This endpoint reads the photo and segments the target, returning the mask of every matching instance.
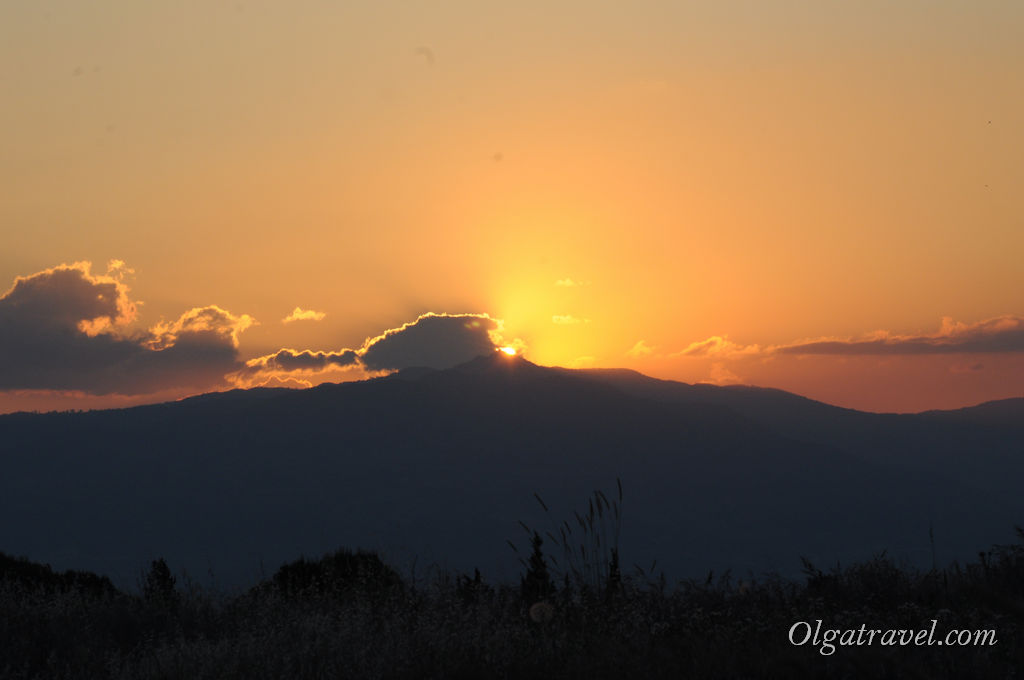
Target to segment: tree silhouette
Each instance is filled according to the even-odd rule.
[[[534,531],[532,541],[532,551],[527,566],[527,571],[522,580],[521,590],[523,599],[529,602],[534,602],[546,599],[552,595],[554,589],[542,549],[543,541],[538,532]]]
[[[161,558],[152,562],[150,570],[147,574],[143,586],[143,595],[147,602],[162,606],[170,606],[174,604],[177,598],[177,594],[175,590],[176,579],[172,574],[165,560]]]

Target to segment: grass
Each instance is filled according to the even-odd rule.
[[[340,551],[317,560],[294,561],[251,590],[231,596],[176,581],[155,562],[138,594],[119,591],[103,578],[85,574],[57,574],[45,567],[0,555],[0,676],[7,678],[673,678],[832,678],[885,677],[898,678],[1016,678],[1024,664],[1024,545],[996,546],[971,564],[921,571],[901,567],[883,555],[847,567],[822,570],[808,563],[802,581],[773,577],[737,582],[727,574],[669,585],[639,572],[624,576],[611,595],[564,581],[552,590],[541,617],[518,585],[488,583],[478,574],[438,573],[426,583],[410,584],[372,554]],[[831,656],[822,656],[815,647],[789,645],[787,634],[794,622],[820,619],[832,628],[927,628],[937,618],[941,629],[996,629],[999,644],[985,647],[841,647]]]

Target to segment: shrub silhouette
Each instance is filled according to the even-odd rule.
[[[354,553],[345,549],[326,555],[313,562],[303,558],[280,567],[273,577],[273,586],[280,592],[288,596],[298,596],[305,595],[316,596],[328,594],[343,595],[358,592],[372,594],[381,594],[402,588],[404,582],[396,571],[382,562],[377,554],[360,550]]]
[[[92,596],[113,596],[117,592],[111,581],[106,577],[87,572],[77,571],[54,572],[50,565],[33,563],[24,558],[16,558],[0,552],[0,583],[18,585],[29,590],[64,593],[73,591]]]
[[[483,582],[481,574],[478,568],[475,568],[473,577],[472,578],[467,575],[460,575],[457,580],[457,590],[464,603],[478,602],[482,596],[491,595],[491,589]]]

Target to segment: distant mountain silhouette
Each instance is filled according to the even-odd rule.
[[[799,572],[801,554],[822,566],[866,558],[882,550],[920,566],[932,565],[931,529],[938,563],[974,557],[978,551],[1011,538],[1013,524],[1024,523],[1024,450],[1024,398],[953,411],[884,416],[837,408],[778,390],[686,384],[649,378],[633,371],[547,368],[496,353],[447,370],[407,369],[385,378],[296,390],[265,388],[205,395],[177,402],[102,412],[0,415],[0,550],[64,568],[87,569],[110,575],[119,585],[134,585],[145,565],[160,555],[198,580],[231,587],[248,585],[301,554],[313,557],[342,547],[374,549],[398,568],[438,566],[469,570],[479,566],[488,578],[515,578],[521,568],[505,539],[528,544],[517,519],[543,530],[551,526],[531,494],[542,495],[555,522],[571,518],[595,488],[611,490],[620,476],[624,489],[621,551],[624,568],[656,560],[670,578],[700,576],[710,570]]]

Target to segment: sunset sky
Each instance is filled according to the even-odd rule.
[[[0,4],[0,306],[0,411],[127,405],[258,383],[296,385],[362,378],[418,362],[443,364],[477,348],[512,345],[537,364],[628,368],[684,382],[747,383],[781,388],[834,404],[874,411],[920,411],[1024,395],[1024,3],[1009,0],[816,2],[482,2],[26,1]]]

